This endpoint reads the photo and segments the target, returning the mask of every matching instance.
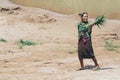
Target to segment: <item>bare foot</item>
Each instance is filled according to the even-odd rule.
[[[84,70],[84,68],[81,68],[76,71]]]

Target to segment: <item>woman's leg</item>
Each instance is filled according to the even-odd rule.
[[[82,46],[81,48],[82,44],[80,40],[79,38],[78,47],[78,56],[81,67],[79,70],[84,70],[84,65],[82,55],[81,57],[82,51],[81,53]]]
[[[94,62],[95,66],[99,66],[99,65],[96,58],[94,58],[96,57],[92,58],[93,62]]]
[[[80,59],[81,69],[84,69],[84,66],[83,59]]]
[[[96,58],[95,57],[93,58],[92,59],[95,64],[95,68],[94,66],[93,71],[95,71],[99,69],[100,69],[99,65]]]

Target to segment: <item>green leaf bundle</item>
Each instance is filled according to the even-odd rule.
[[[94,25],[97,25],[100,29],[100,25],[101,26],[105,23],[106,19],[104,15],[100,16],[98,16],[95,20]]]

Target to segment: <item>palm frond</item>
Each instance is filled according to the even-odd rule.
[[[98,16],[95,20],[94,24],[98,26],[100,29],[100,26],[103,26],[104,22],[105,24],[106,19],[104,15],[100,16]]]

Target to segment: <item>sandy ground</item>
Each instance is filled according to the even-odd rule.
[[[0,9],[5,8],[9,9],[8,11],[2,10],[2,12],[0,12],[0,38],[6,39],[7,41],[6,43],[0,42],[0,80],[120,80],[120,50],[119,46],[115,51],[109,51],[105,49],[105,44],[104,39],[108,39],[114,43],[115,45],[120,46],[120,39],[119,41],[120,35],[120,21],[118,20],[107,20],[106,24],[100,29],[94,26],[93,30],[92,37],[95,54],[101,67],[101,69],[97,71],[91,71],[94,66],[93,62],[89,59],[85,60],[85,67],[88,69],[81,71],[77,71],[80,67],[79,61],[77,55],[77,28],[76,26],[79,20],[78,16],[76,14],[72,15],[64,15],[41,9],[37,8],[26,7],[18,5],[13,4],[6,0],[0,0]],[[17,42],[19,39],[30,40],[32,40],[40,44],[33,46],[26,46],[22,49],[18,48]],[[13,10],[17,7],[21,7],[19,9],[15,10]],[[91,22],[93,22],[93,19],[90,19]],[[74,54],[69,54],[72,53]]]

